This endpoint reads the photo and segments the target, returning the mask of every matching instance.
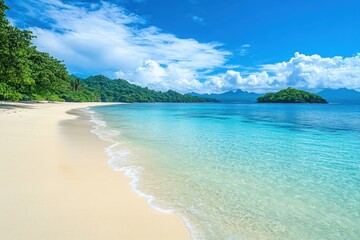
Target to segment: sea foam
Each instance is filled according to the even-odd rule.
[[[131,153],[122,146],[120,139],[120,133],[118,130],[110,129],[100,115],[95,111],[91,110],[91,108],[86,108],[84,109],[90,116],[90,122],[94,124],[90,132],[96,135],[102,140],[110,143],[111,145],[105,148],[105,152],[109,158],[107,162],[110,167],[115,171],[121,172],[130,179],[129,184],[133,192],[140,196],[145,198],[150,207],[159,212],[166,214],[175,214],[179,216],[182,220],[190,233],[191,239],[196,240],[200,240],[204,239],[198,235],[188,219],[180,214],[174,209],[165,209],[157,205],[155,197],[140,190],[139,187],[140,176],[143,169],[142,167],[129,165],[129,161],[126,157]]]

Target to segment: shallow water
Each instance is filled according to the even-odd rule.
[[[253,104],[249,105],[233,104],[131,104],[125,105],[96,107],[92,108],[96,113],[95,117],[100,124],[94,131],[100,136],[115,143],[107,150],[111,158],[110,163],[116,169],[120,169],[133,178],[132,185],[137,192],[147,197],[152,206],[165,211],[173,211],[180,215],[187,223],[195,239],[360,239],[360,106],[297,104]]]

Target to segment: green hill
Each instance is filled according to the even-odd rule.
[[[276,93],[268,93],[265,95],[257,99],[257,103],[320,103],[324,104],[328,102],[327,101],[321,97],[315,94],[310,93],[305,91],[299,90],[292,88],[288,88],[280,91]]]
[[[171,90],[164,92],[157,91],[131,84],[125,80],[121,79],[110,79],[101,75],[94,76],[84,79],[80,79],[72,76],[73,81],[79,82],[79,88],[78,95],[74,94],[72,96],[68,96],[67,101],[79,101],[83,97],[82,92],[86,92],[87,97],[90,93],[94,101],[111,102],[177,102],[181,103],[192,102],[213,102],[216,100],[198,97],[185,94],[181,94]],[[76,98],[79,97],[80,99]]]

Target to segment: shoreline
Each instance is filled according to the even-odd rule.
[[[189,233],[180,217],[173,214],[165,214],[157,211],[150,207],[145,199],[133,192],[129,184],[130,179],[123,174],[113,170],[107,163],[109,159],[105,152],[105,148],[110,146],[91,132],[93,125],[86,116],[72,115],[77,109],[106,104],[100,103],[44,103],[40,104],[0,103],[0,129],[2,133],[0,140],[1,147],[0,160],[3,166],[0,170],[0,189],[1,193],[0,210],[3,214],[0,218],[0,232],[3,239],[137,239],[190,239]],[[70,114],[66,112],[72,110]]]
[[[91,132],[103,141],[104,141],[110,144],[104,149],[108,157],[107,164],[115,171],[120,172],[129,179],[129,185],[134,193],[141,197],[146,199],[147,204],[153,209],[158,212],[165,214],[170,214],[178,216],[183,222],[185,226],[189,232],[190,239],[197,239],[195,230],[191,224],[188,218],[181,214],[175,209],[165,209],[155,203],[155,196],[149,194],[139,189],[139,185],[138,184],[141,180],[139,176],[139,171],[138,167],[130,166],[123,166],[122,160],[123,162],[124,158],[127,163],[126,156],[128,152],[127,148],[122,147],[118,149],[117,147],[122,144],[117,138],[117,136],[120,133],[116,130],[108,128],[107,124],[103,118],[97,115],[99,114],[90,107],[83,109],[79,109],[89,114],[90,121],[94,124]],[[80,113],[73,113],[76,115],[82,114]],[[109,131],[111,132],[110,136],[108,135]]]

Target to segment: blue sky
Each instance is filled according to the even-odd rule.
[[[268,1],[264,0],[181,0],[109,0],[101,1],[93,0],[81,1],[59,0],[9,0],[5,2],[12,8],[8,15],[13,24],[21,28],[32,30],[37,37],[33,42],[40,50],[48,52],[65,62],[70,72],[82,76],[101,74],[114,78],[121,77],[133,83],[159,90],[173,89],[184,93],[193,91],[200,92],[221,92],[239,89],[258,92],[274,91],[289,86],[315,91],[324,88],[336,88],[345,87],[360,90],[360,1],[352,0],[303,0],[299,1],[279,0]]]

